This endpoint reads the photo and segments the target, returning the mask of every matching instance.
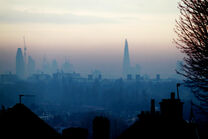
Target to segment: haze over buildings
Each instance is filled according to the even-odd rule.
[[[36,61],[36,67],[41,68],[42,64],[42,60],[45,55],[50,62],[55,58],[61,68],[65,60],[65,57],[69,57],[71,63],[77,72],[84,72],[88,73],[97,69],[109,76],[117,76],[122,75],[123,49],[124,38],[128,38],[130,58],[132,65],[140,64],[142,74],[147,74],[153,77],[160,72],[162,77],[166,77],[173,76],[176,62],[177,60],[181,60],[181,56],[172,43],[172,39],[174,35],[173,27],[178,16],[178,11],[176,5],[178,0],[155,0],[147,1],[143,0],[139,1],[133,0],[129,1],[125,0],[117,0],[113,1],[107,0],[101,0],[97,1],[91,0],[82,1],[76,0],[56,0],[52,1],[48,0],[43,1],[37,0],[28,1],[24,0],[20,1],[13,0],[9,1],[0,1],[0,31],[2,32],[0,35],[0,73],[11,71],[15,74],[15,64],[14,60],[17,48],[23,48],[22,36],[25,36],[27,45],[27,54],[32,56]]]
[[[16,60],[16,73],[19,78],[25,78],[25,79],[33,75],[33,74],[42,73],[52,75],[55,73],[60,73],[58,72],[65,73],[76,73],[77,71],[74,67],[72,63],[69,59],[70,58],[65,57],[65,60],[61,63],[57,62],[56,58],[52,59],[52,60],[47,58],[45,55],[40,62],[41,63],[40,67],[36,67],[36,61],[29,55],[27,59],[27,48],[25,44],[25,39],[24,41],[24,56],[22,53],[22,49],[20,48],[17,49]],[[122,65],[122,69],[117,70],[117,76],[113,75],[113,74],[110,76],[101,70],[91,68],[91,72],[87,71],[81,72],[81,75],[85,77],[87,76],[91,76],[95,78],[99,78],[103,75],[108,78],[116,78],[121,77],[131,79],[132,77],[136,78],[140,78],[141,75],[145,78],[149,78],[150,76],[146,74],[141,74],[141,70],[140,71],[141,68],[139,64],[134,64],[136,65],[131,64],[130,60],[130,56],[128,43],[127,39],[125,39],[123,53],[123,61]],[[156,73],[153,78],[160,78],[160,73]],[[176,69],[178,69],[178,60],[176,64]],[[178,79],[178,76],[173,77]],[[108,68],[111,69],[111,67]]]
[[[42,59],[33,59],[32,55],[27,56],[27,48],[25,42],[25,38],[24,41],[24,56],[22,50],[23,49],[19,48],[17,49],[16,60],[16,74],[21,78],[26,78],[36,73],[43,73],[52,75],[53,74],[57,72],[72,73],[77,72],[81,72],[74,67],[73,64],[69,59],[70,58],[65,57],[65,60],[61,62],[57,61],[55,56],[53,59],[48,59],[47,56],[43,56]],[[118,66],[122,67],[121,69],[117,69],[117,74],[113,73],[111,75],[107,74],[106,73],[101,67],[101,69],[97,69],[92,67],[91,66],[90,71],[84,70],[81,73],[82,75],[86,77],[87,75],[91,74],[95,77],[97,77],[101,75],[103,75],[108,78],[115,77],[122,77],[127,78],[125,77],[129,76],[128,78],[136,77],[137,75],[139,76],[142,74],[147,77],[144,78],[149,78],[149,75],[142,73],[141,72],[141,68],[140,64],[131,64],[130,56],[131,58],[131,56],[129,52],[129,47],[127,39],[126,38],[124,42],[123,53],[123,63],[119,63],[120,65]],[[178,60],[175,65],[175,69],[178,69]],[[160,74],[161,72],[155,74],[153,78],[158,75],[159,79]],[[36,61],[40,62],[39,63],[39,66],[37,66]],[[179,77],[175,75],[174,79]],[[111,67],[109,67],[109,72],[111,69]],[[111,62],[110,60],[106,62]]]
[[[141,137],[176,138],[187,134],[183,137],[192,136],[192,132],[198,134],[198,125],[195,125],[195,120],[200,119],[204,124],[207,118],[199,115],[198,118],[192,110],[194,102],[201,104],[194,96],[191,91],[175,71],[182,62],[182,56],[173,44],[175,19],[178,17],[177,0],[72,0],[9,0],[0,2],[0,99],[2,106],[0,110],[0,123],[3,123],[0,129],[6,135],[27,134],[32,135],[37,131],[41,137],[43,131],[48,131],[49,135],[59,133],[66,137],[73,132],[74,138],[80,138],[76,135],[84,135],[86,139],[102,139],[130,138]],[[172,91],[170,99],[163,99],[168,97]],[[177,91],[177,99],[173,93]],[[49,125],[44,126],[43,120]],[[84,129],[80,131],[77,127]],[[93,120],[97,115],[98,119]],[[55,129],[54,133],[51,127]]]

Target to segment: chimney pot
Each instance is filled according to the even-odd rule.
[[[174,100],[175,98],[175,93],[173,92],[171,92],[171,100]]]

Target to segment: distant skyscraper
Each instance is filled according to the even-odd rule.
[[[27,64],[27,49],[25,41],[25,37],[23,35],[24,48],[24,64],[25,68],[24,66],[25,71],[24,75],[25,73],[25,77],[27,77],[28,73],[28,71],[27,67],[28,69]]]
[[[56,60],[54,59],[52,62],[52,67],[51,65],[52,70],[51,68],[52,72],[53,73],[54,73],[58,71],[58,64]]]
[[[28,71],[28,75],[31,75],[35,73],[35,62],[31,56],[28,56],[28,68],[27,66]]]
[[[26,53],[27,49],[25,41],[25,37],[23,37],[24,45],[24,62],[26,67],[27,59],[27,54]]]
[[[50,68],[51,70],[50,65],[50,64],[44,55],[42,63],[42,72],[47,73],[45,74],[50,74],[51,73]]]
[[[123,65],[123,75],[125,76],[130,73],[131,68],[130,63],[129,52],[128,47],[128,43],[126,38],[125,41],[125,46],[124,50]]]
[[[17,49],[16,58],[16,75],[20,78],[24,78],[25,76],[25,67],[24,60],[21,48],[19,48]]]
[[[62,66],[62,70],[66,73],[74,72],[73,65],[68,61],[70,60],[65,59],[65,61]]]

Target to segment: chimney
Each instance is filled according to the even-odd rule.
[[[155,114],[155,100],[153,99],[151,99],[151,114]]]
[[[173,92],[171,92],[171,100],[174,100],[175,98],[175,93]]]
[[[180,100],[175,99],[175,93],[173,92],[171,92],[171,96],[170,99],[163,99],[161,103],[160,101],[160,109],[162,117],[170,120],[179,120],[183,119],[183,102],[180,102]]]

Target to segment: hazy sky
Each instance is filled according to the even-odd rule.
[[[123,55],[124,43],[125,38],[128,38],[131,63],[133,65],[139,63],[142,69],[141,74],[147,73],[154,77],[158,72],[163,77],[168,77],[175,73],[174,70],[176,61],[182,57],[172,42],[175,35],[173,30],[175,23],[175,19],[177,19],[179,14],[177,7],[177,0],[0,0],[0,72],[11,71],[15,71],[15,58],[17,47],[23,47],[23,41],[22,37],[25,36],[28,49],[28,54],[35,58],[36,61],[41,60],[44,55],[50,59],[56,58],[61,65],[65,57],[69,57],[76,70],[80,72],[89,72],[93,69],[98,69],[107,74],[114,75],[121,73]]]

